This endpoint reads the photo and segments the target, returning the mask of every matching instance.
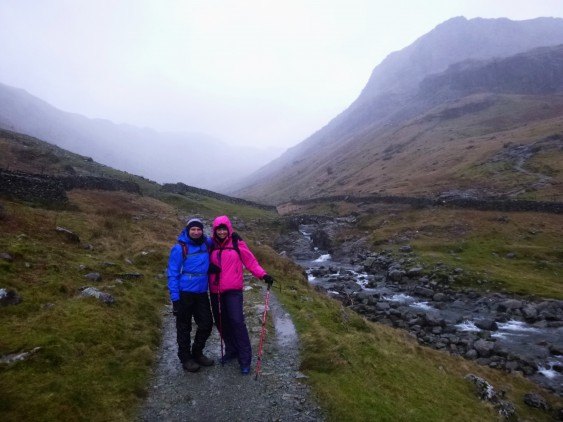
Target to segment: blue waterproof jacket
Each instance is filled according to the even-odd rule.
[[[204,236],[204,241],[200,244],[196,244],[189,238],[187,229],[184,229],[178,237],[178,243],[172,247],[170,253],[167,272],[168,278],[168,286],[171,300],[175,301],[179,300],[181,291],[193,293],[207,293],[208,286],[209,250],[211,246],[211,240]],[[182,243],[186,244],[187,253],[184,260]]]

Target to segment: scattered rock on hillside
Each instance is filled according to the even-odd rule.
[[[552,355],[563,355],[563,348],[560,348],[555,345],[551,344],[548,347],[549,350]],[[561,370],[560,372],[562,372]]]
[[[493,350],[496,343],[481,339],[474,343],[474,348],[477,352],[480,357],[487,357],[491,356]]]
[[[529,305],[524,306],[522,310],[522,313],[525,319],[529,322],[533,322],[537,319],[538,315],[538,311],[536,307],[532,304],[527,304]]]
[[[538,394],[534,393],[528,393],[524,395],[524,401],[528,406],[544,410],[550,410],[550,406],[544,398]]]
[[[416,266],[418,267],[413,267],[409,269],[408,268],[407,275],[410,279],[411,278],[420,276],[422,273],[423,269],[424,268]]]
[[[469,374],[464,377],[475,385],[478,396],[483,400],[492,403],[500,416],[506,419],[512,418],[516,413],[514,405],[511,402],[504,400],[504,392],[502,391],[497,392],[493,386],[484,379],[473,374]]]
[[[71,243],[80,243],[80,239],[78,235],[68,229],[63,227],[57,226],[55,230],[58,234],[59,233],[64,236],[67,241]]]
[[[247,225],[244,221],[240,220],[238,221],[234,220],[234,222],[235,226],[236,224],[236,229],[239,230],[243,231],[247,229]],[[233,217],[233,219],[237,218],[235,217]]]
[[[358,259],[354,257],[360,254],[365,254],[365,252],[369,250],[369,242],[367,238],[363,237],[359,238],[353,237],[353,238],[342,241],[341,240],[338,246],[338,249],[333,251],[335,257],[346,257],[350,262],[352,264],[356,263]]]
[[[494,320],[488,319],[481,319],[483,320],[479,320],[475,321],[475,325],[479,328],[483,330],[490,331],[494,331],[498,330],[498,326],[496,322]]]
[[[401,282],[406,273],[404,270],[396,269],[391,269],[388,274],[388,278],[393,281],[400,282]]]
[[[0,364],[7,364],[9,365],[17,362],[26,360],[27,359],[33,354],[37,352],[42,348],[39,347],[35,347],[35,348],[28,352],[24,352],[15,354],[10,354],[0,357]]]
[[[510,222],[511,221],[509,217],[506,215],[501,215],[493,219],[494,220],[505,224]]]
[[[439,194],[438,199],[439,200],[445,201],[457,199],[480,199],[484,196],[483,192],[477,189],[468,189],[464,190],[456,189],[445,191]]]
[[[84,287],[81,293],[82,298],[83,297],[94,297],[99,300],[106,304],[112,304],[116,301],[112,295],[100,291],[94,287]]]
[[[5,260],[11,262],[13,261],[13,258],[9,253],[3,252],[4,253],[0,253],[0,259]]]
[[[332,244],[331,240],[329,236],[325,231],[321,229],[317,229],[311,236],[311,238],[313,245],[321,250],[327,251],[330,253],[332,249]]]
[[[93,272],[86,274],[84,277],[92,281],[93,281],[97,282],[102,280],[102,277],[100,273],[94,272]]]
[[[116,274],[116,278],[117,277],[124,279],[139,279],[143,277],[143,274],[139,273],[119,273],[121,274]]]
[[[515,309],[519,309],[523,306],[523,302],[519,300],[513,299],[509,299],[499,303],[499,304],[497,308],[498,311],[503,312],[510,311]]]
[[[17,293],[17,292],[11,289],[0,288],[0,306],[4,306],[13,305],[19,304],[22,300],[20,296]]]

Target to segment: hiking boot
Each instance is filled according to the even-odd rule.
[[[183,369],[189,372],[195,372],[199,370],[200,369],[200,365],[193,359],[189,359],[182,363]]]
[[[202,366],[211,366],[214,364],[214,360],[205,356],[206,355],[202,354],[198,356],[197,356],[194,358],[197,363],[198,364]]]
[[[249,367],[243,366],[245,367],[241,367],[241,374],[244,375],[249,375],[250,373],[250,367]]]

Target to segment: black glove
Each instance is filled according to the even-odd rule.
[[[267,274],[263,277],[263,279],[268,285],[268,287],[271,287],[274,281],[274,278],[271,276]]]
[[[210,262],[208,270],[208,274],[218,274],[221,272],[221,268],[218,266]]]
[[[172,302],[173,308],[173,315],[176,316],[177,316],[180,308],[180,301],[178,300]]]

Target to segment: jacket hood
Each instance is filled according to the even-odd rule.
[[[230,237],[231,236],[233,232],[232,225],[228,217],[224,215],[216,218],[213,222],[213,236],[215,236],[215,232],[218,226],[223,224],[227,226],[228,232],[228,236]]]
[[[185,228],[178,236],[177,241],[185,243],[198,244],[192,240],[189,236],[188,231],[189,233],[189,229],[187,228]],[[202,236],[203,242],[201,243],[205,242],[205,238],[206,238],[205,234],[202,234]]]

